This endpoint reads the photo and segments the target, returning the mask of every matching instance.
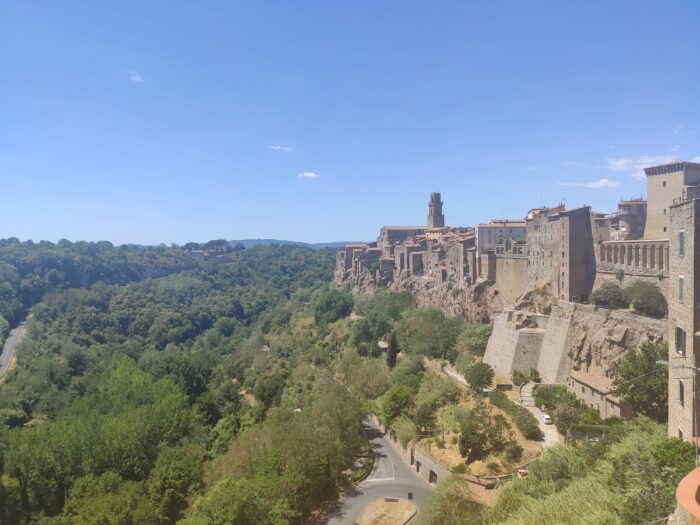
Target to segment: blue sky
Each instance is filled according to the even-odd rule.
[[[496,217],[522,217],[529,208],[564,200],[568,206],[588,204],[601,211],[612,211],[618,199],[644,195],[641,167],[673,159],[700,159],[700,3],[627,1],[549,2],[318,0],[51,2],[9,0],[0,7],[0,182],[6,196],[0,205],[0,237],[153,243],[226,238],[271,237],[312,242],[373,239],[383,224],[424,224],[430,191],[441,191],[449,225],[472,225]]]

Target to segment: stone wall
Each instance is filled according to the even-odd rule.
[[[630,349],[635,348],[645,341],[658,342],[667,341],[667,322],[620,311],[607,310],[588,305],[560,302],[554,304],[549,317],[530,314],[520,311],[508,311],[496,317],[483,361],[492,366],[498,375],[504,378],[510,378],[513,370],[528,371],[532,367],[538,370],[544,383],[565,384],[571,370],[579,370],[609,377],[615,363]]]
[[[570,303],[558,303],[552,307],[537,366],[539,372],[543,382],[554,384],[565,384],[571,366],[569,351],[570,341],[569,332],[575,309],[574,305]]]
[[[496,256],[496,286],[505,305],[513,306],[525,290],[527,279],[527,268],[528,264],[527,255],[505,254],[500,254]]]
[[[484,362],[488,364],[493,368],[497,375],[506,380],[510,379],[514,370],[527,373],[533,368],[537,368],[543,338],[546,332],[547,317],[509,310],[495,318],[493,329],[484,357]]]

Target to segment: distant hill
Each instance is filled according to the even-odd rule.
[[[296,241],[269,239],[244,239],[242,240],[231,240],[227,242],[232,247],[238,244],[242,244],[246,248],[251,246],[262,245],[295,245],[308,247],[316,249],[331,248],[340,248],[348,244],[355,242],[365,242],[363,241],[350,241],[318,243],[307,243]]]

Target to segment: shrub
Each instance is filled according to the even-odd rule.
[[[466,353],[461,355],[456,359],[454,367],[460,374],[465,375],[470,368],[474,365],[474,357],[470,354]]]
[[[505,453],[506,459],[511,463],[515,463],[521,460],[524,451],[523,448],[514,441],[512,441],[506,446]]]
[[[513,402],[502,392],[498,391],[494,391],[489,394],[489,398],[492,404],[506,412],[513,420],[516,425],[525,437],[530,440],[538,441],[542,440],[544,436],[534,415],[524,407]]]
[[[541,383],[541,377],[538,370],[535,368],[531,368],[529,373],[529,377],[530,381],[537,383]]]
[[[640,281],[622,289],[623,299],[638,312],[651,317],[660,318],[666,314],[667,308],[667,303],[661,291],[656,284]]]
[[[465,474],[467,469],[466,470],[466,465],[462,463],[460,463],[451,469],[453,473],[458,474]]]
[[[514,385],[519,386],[520,386],[528,382],[529,378],[524,374],[518,370],[514,370],[512,374],[512,381]]]
[[[418,435],[415,424],[409,419],[404,417],[399,417],[393,421],[392,428],[397,432],[397,437],[402,446],[406,447],[408,443],[417,439]]]
[[[605,306],[616,309],[619,308],[627,307],[629,303],[625,301],[622,290],[619,286],[613,283],[605,283],[592,293],[591,298],[592,303],[599,306]]]

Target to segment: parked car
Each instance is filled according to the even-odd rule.
[[[552,424],[552,417],[545,413],[542,413],[540,417],[542,421],[546,424]]]

